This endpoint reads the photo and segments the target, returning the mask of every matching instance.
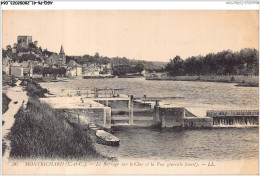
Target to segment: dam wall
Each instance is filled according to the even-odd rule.
[[[124,125],[147,126],[153,126],[155,125],[164,128],[180,127],[189,128],[211,127],[215,125],[219,126],[223,125],[227,126],[234,125],[258,125],[259,121],[258,118],[259,114],[258,110],[223,110],[219,111],[213,110],[208,110],[205,117],[197,117],[193,112],[193,110],[189,111],[189,108],[175,106],[161,105],[160,100],[149,101],[139,100],[130,95],[131,96],[115,97],[92,98],[76,97],[55,97],[41,98],[40,100],[51,105],[55,109],[65,109],[73,112],[78,116],[82,116],[98,126],[105,128],[110,128],[114,125]]]
[[[99,100],[97,99],[94,101],[103,105],[111,108],[111,124],[114,125],[126,125],[147,126],[152,125],[153,115],[154,111],[153,107],[151,103],[139,101],[135,101],[132,96],[132,98],[129,97],[125,99],[117,99]]]
[[[237,125],[252,126],[257,126],[259,123],[259,111],[257,110],[208,110],[206,115],[213,118],[213,125],[220,126],[229,126],[233,125],[233,126]]]
[[[90,108],[82,110],[83,113],[90,118],[91,121],[97,125],[101,126],[105,128],[111,128],[111,108],[107,107],[99,108],[97,108],[93,107],[95,108]]]
[[[159,110],[159,116],[161,120],[161,127],[163,128],[168,127],[178,127],[182,126],[182,121],[185,116],[185,108],[183,107],[160,107]]]
[[[87,107],[89,108],[79,109],[80,108],[74,109],[73,108],[67,109],[65,108],[61,109],[72,113],[81,117],[80,120],[81,118],[80,124],[83,118],[86,124],[91,122],[94,123],[99,126],[103,128],[111,128],[111,108],[107,107]]]
[[[189,128],[204,128],[213,127],[213,118],[209,117],[196,117],[194,114],[183,107],[169,107],[165,108],[163,107],[159,107],[159,118],[157,118],[155,119],[158,124],[159,119],[160,121],[161,119],[161,127],[164,128],[180,127]]]
[[[209,117],[185,117],[184,119],[183,117],[182,123],[182,127],[190,128],[194,128],[209,127],[213,127],[213,118]]]

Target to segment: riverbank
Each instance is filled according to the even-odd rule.
[[[4,74],[2,76],[2,115],[6,113],[6,112],[9,108],[9,105],[11,101],[11,99],[6,95],[9,89],[12,87],[16,86],[16,84],[15,84],[17,81],[15,77],[10,75]],[[6,141],[4,140],[7,140],[2,138],[2,156],[3,156],[8,146],[7,145]],[[2,116],[2,127],[5,123]]]
[[[23,91],[21,86],[19,86],[20,81],[16,83],[17,85],[18,86],[8,88],[6,91],[6,93],[7,97],[11,99],[10,104],[9,102],[9,107],[6,112],[2,115],[2,119],[4,122],[2,128],[2,134],[3,142],[2,140],[4,146],[3,155],[3,161],[7,161],[9,159],[10,155],[10,151],[12,150],[11,145],[11,141],[9,137],[10,133],[10,130],[13,125],[15,121],[14,115],[18,112],[19,108],[25,103],[27,102],[27,97],[26,92]]]
[[[49,82],[55,79],[55,77],[53,76],[49,76],[45,77],[41,77],[33,78],[33,80],[39,83],[40,82]]]
[[[82,129],[78,124],[69,122],[69,113],[55,110],[47,104],[39,102],[39,98],[46,93],[46,89],[43,89],[36,81],[28,81],[26,87],[27,93],[29,96],[27,107],[18,109],[20,110],[15,115],[15,120],[8,138],[11,140],[11,147],[10,158],[40,158],[63,159],[67,158],[74,159],[95,160],[110,159],[98,153],[93,146],[89,133],[87,129]]]
[[[210,82],[214,82],[233,83],[238,83],[238,85],[236,86],[247,87],[258,87],[259,85],[259,77],[257,76],[186,76],[162,77],[151,77],[147,76],[146,79],[147,80],[157,80],[180,81],[193,81]]]

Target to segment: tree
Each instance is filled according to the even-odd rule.
[[[98,52],[96,52],[94,56],[94,58],[100,58],[100,56]]]
[[[42,47],[39,47],[39,52],[42,53]]]
[[[135,66],[135,71],[139,73],[140,75],[141,73],[144,69],[144,65],[140,63]]]
[[[35,44],[33,43],[29,43],[29,47],[32,48],[37,48]]]
[[[66,74],[66,68],[62,67],[59,68],[59,73],[61,76],[65,76]]]
[[[53,74],[53,68],[49,67],[44,67],[43,70],[43,76],[46,76],[48,74]]]
[[[6,48],[6,50],[11,50],[12,49],[11,45],[7,45]]]
[[[240,50],[240,52],[233,52],[230,50],[226,50],[216,53],[217,54],[211,53],[204,56],[194,56],[187,58],[184,62],[178,55],[168,63],[164,70],[169,72],[173,76],[186,74],[191,75],[231,75],[236,74],[236,75],[240,74],[245,75],[258,75],[259,71],[258,67],[259,63],[259,52],[255,49],[245,48]]]
[[[66,63],[69,63],[71,61],[69,60],[73,60],[75,59],[71,56],[66,56]]]
[[[113,69],[113,74],[119,76],[125,76],[126,74],[131,72],[131,67],[128,65],[118,65],[117,67],[116,65]]]
[[[39,56],[38,58],[37,56],[36,61],[41,62],[42,62],[42,60]]]
[[[183,61],[180,56],[177,55],[174,59],[170,59],[170,63],[168,63],[165,69],[170,73],[170,75],[174,76],[183,75],[184,70],[183,67]]]
[[[43,67],[36,65],[33,69],[33,74],[38,74],[39,75],[43,74]]]
[[[45,55],[45,54],[48,55],[49,58],[53,53],[54,52],[51,52],[46,49],[43,50],[45,51],[41,52]]]

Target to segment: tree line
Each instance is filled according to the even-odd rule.
[[[124,57],[115,57],[99,56],[101,55],[97,52],[94,56],[89,55],[79,56],[66,56],[66,62],[67,64],[70,60],[74,60],[80,65],[92,63],[103,64],[111,63],[114,66],[112,67],[118,66],[122,66],[122,67],[127,65],[131,67],[135,67],[135,65],[140,64],[144,65],[144,69],[148,70],[161,69],[161,66],[162,68],[163,64],[155,64],[152,62],[151,61],[135,60]]]
[[[215,54],[214,53],[210,53],[205,56],[196,56],[188,57],[185,61],[178,55],[172,59],[170,61],[166,66],[164,70],[168,72],[172,76],[182,76],[187,75],[191,76],[198,75],[247,75],[245,76],[252,75],[258,75],[259,73],[258,64],[259,66],[259,51],[255,49],[245,48],[237,52],[233,52],[230,50],[226,50],[219,52]]]
[[[56,68],[49,67],[45,67],[39,66],[38,65],[34,67],[33,70],[33,74],[41,75],[46,76],[48,75],[59,76],[57,75],[61,76],[65,76],[66,74],[66,68],[62,67]]]
[[[113,75],[120,76],[125,76],[127,74],[137,74],[141,75],[141,73],[144,69],[144,65],[142,64],[138,64],[134,66],[124,65],[118,65],[113,67]]]

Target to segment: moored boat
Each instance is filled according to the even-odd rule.
[[[96,134],[97,138],[97,142],[105,145],[115,146],[119,146],[120,142],[120,140],[115,136],[103,130],[97,130]]]

